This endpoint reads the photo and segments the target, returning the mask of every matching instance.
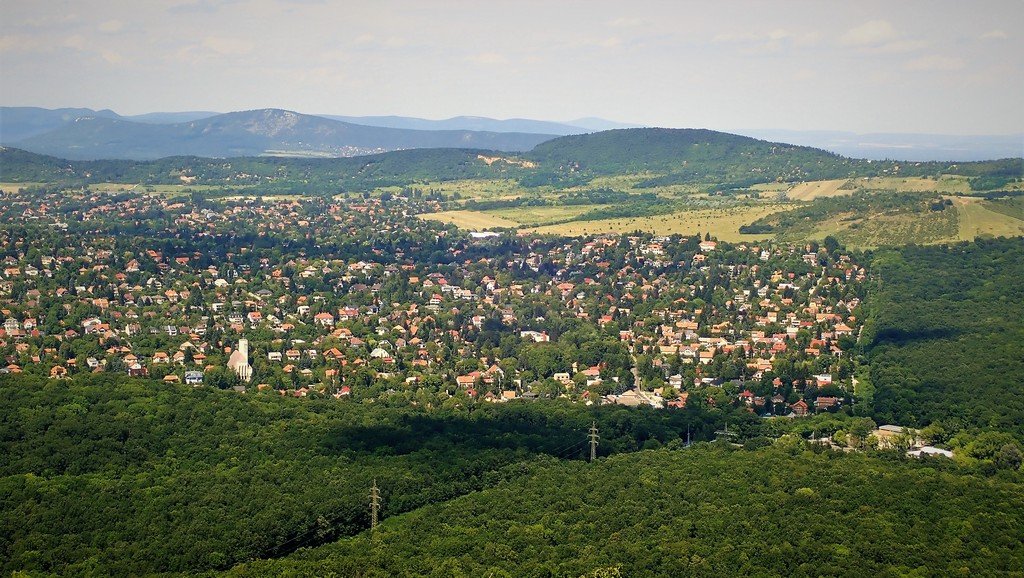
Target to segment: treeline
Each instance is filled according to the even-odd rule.
[[[909,464],[861,454],[836,453],[794,441],[784,441],[771,448],[754,451],[732,451],[716,444],[617,456],[591,464],[540,459],[523,466],[527,474],[490,489],[384,521],[376,534],[366,533],[280,560],[255,562],[233,569],[232,576],[316,575],[375,576],[739,576],[1012,575],[1024,572],[1024,545],[1019,538],[1024,519],[1024,487],[1017,473],[990,480],[958,472],[952,462],[937,460]]]
[[[949,246],[911,246],[877,253],[871,264],[879,285],[870,296],[870,316],[864,333],[870,365],[870,378],[875,387],[874,410],[877,418],[885,422],[922,426],[932,424],[947,440],[961,430],[995,429],[1012,433],[1019,441],[1024,440],[1024,386],[1019,376],[1024,375],[1024,264],[1024,241],[1019,238],[976,241]]]
[[[251,559],[277,556],[364,530],[369,525],[366,497],[374,478],[383,489],[387,516],[448,500],[523,475],[520,465],[541,454],[572,461],[585,457],[587,428],[596,421],[601,432],[600,456],[678,442],[686,436],[707,440],[730,419],[730,428],[756,435],[760,420],[735,410],[646,411],[615,407],[593,409],[553,401],[491,404],[460,398],[440,409],[333,400],[291,399],[272,394],[246,395],[96,374],[68,381],[0,375],[0,524],[0,571],[69,575],[92,574],[122,576],[221,569]]]

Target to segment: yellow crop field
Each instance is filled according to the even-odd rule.
[[[506,228],[517,227],[519,223],[494,214],[477,211],[461,210],[429,213],[419,215],[421,219],[439,221],[453,224],[460,228],[470,230],[480,230],[495,227],[501,227]]]
[[[979,236],[1017,236],[1024,235],[1024,221],[1005,214],[990,210],[982,199],[961,197],[953,197],[953,201],[959,213],[959,239],[964,240],[971,240]]]
[[[559,234],[569,236],[579,236],[591,234],[632,232],[637,230],[666,235],[676,233],[688,235],[709,233],[719,239],[732,242],[761,240],[771,237],[771,234],[759,235],[739,234],[739,227],[769,214],[787,209],[786,205],[759,205],[718,209],[687,210],[665,215],[611,219],[595,221],[579,221],[533,228],[528,230],[539,233]]]

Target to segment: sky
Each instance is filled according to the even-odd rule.
[[[0,4],[0,106],[109,108],[126,115],[157,111],[283,109],[315,114],[412,116],[437,119],[461,115],[565,121],[590,116],[654,126],[730,129],[774,129],[955,134],[1010,134],[1024,131],[1024,0],[856,0],[614,1],[454,0],[144,0],[115,1],[3,0]]]

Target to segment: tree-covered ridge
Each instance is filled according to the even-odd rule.
[[[871,263],[877,279],[877,288],[871,292],[871,313],[864,335],[868,348],[876,416],[884,422],[925,425],[933,424],[947,439],[963,428],[993,428],[1011,432],[1024,440],[1024,388],[1019,377],[1024,374],[1024,250],[1024,241],[1017,239],[981,240],[949,246],[927,247],[912,246],[879,252]]]
[[[846,158],[817,149],[770,142],[715,131],[687,129],[622,129],[553,139],[521,155],[489,151],[460,149],[417,149],[346,158],[299,158],[247,157],[220,159],[193,157],[171,157],[150,161],[101,160],[97,161],[70,161],[9,148],[0,148],[0,182],[27,182],[181,184],[184,176],[189,183],[230,187],[259,184],[272,190],[311,194],[337,193],[341,190],[367,190],[375,187],[474,178],[515,178],[523,187],[581,185],[600,175],[647,174],[643,187],[682,183],[749,185],[757,183],[887,175],[916,176],[959,174],[1001,182],[1022,177],[1021,159],[962,163],[903,163],[895,161],[875,162]]]
[[[534,461],[529,474],[500,486],[385,521],[373,536],[369,532],[277,561],[256,562],[233,569],[231,575],[364,576],[777,576],[1015,575],[1024,572],[1024,493],[1020,478],[986,479],[958,472],[943,463],[903,464],[864,455],[806,451],[797,445],[744,452],[705,446],[678,451],[664,450],[616,456],[595,464]]]

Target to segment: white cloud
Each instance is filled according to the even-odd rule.
[[[930,55],[910,60],[904,65],[905,70],[930,72],[937,71],[945,72],[965,69],[966,63],[963,58],[938,55]]]
[[[992,30],[985,33],[980,36],[980,39],[987,40],[1004,40],[1009,38],[1008,34],[1005,31],[998,29]]]
[[[894,40],[897,36],[896,32],[892,24],[885,20],[872,20],[849,30],[840,38],[841,43],[848,46],[876,46]]]

